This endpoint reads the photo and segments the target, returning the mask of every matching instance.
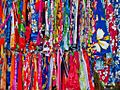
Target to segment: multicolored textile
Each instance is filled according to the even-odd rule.
[[[116,84],[120,83],[120,0],[0,0],[0,90],[47,90],[99,90],[101,86],[104,90],[107,86],[112,86],[116,88]]]

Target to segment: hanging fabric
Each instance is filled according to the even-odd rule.
[[[107,89],[112,88],[116,90],[119,90],[120,76],[120,33],[120,17],[119,0],[0,0],[0,90],[30,90],[28,89],[37,90],[84,90],[96,90]]]

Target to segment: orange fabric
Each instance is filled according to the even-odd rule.
[[[23,16],[25,22],[26,20],[26,10],[27,4],[27,0],[24,0],[23,3],[23,10],[22,12]]]
[[[7,64],[7,60],[4,53],[3,52],[3,45],[1,45],[1,56],[3,60],[2,73],[1,80],[0,85],[1,83],[0,88],[0,90],[6,90],[6,76]]]
[[[14,80],[15,70],[15,55],[13,51],[12,53],[11,65],[11,69],[10,82],[10,90],[14,90],[12,89],[14,84],[14,82],[13,84]]]
[[[37,60],[36,55],[33,56],[34,58],[33,57],[34,61],[34,66],[35,64],[34,71],[34,90],[38,90],[38,75],[37,70],[38,72],[37,64]]]

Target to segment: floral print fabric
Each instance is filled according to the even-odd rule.
[[[25,90],[58,90],[98,90],[99,86],[104,88],[104,89],[108,86],[114,86],[118,83],[120,83],[120,0],[1,0],[0,3],[0,90],[18,90],[16,89]]]

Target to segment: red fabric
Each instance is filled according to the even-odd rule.
[[[79,76],[78,72],[79,66],[79,53],[75,51],[74,54],[74,56],[70,55],[70,62],[69,60],[70,64],[70,68],[68,76],[67,86],[68,90],[80,90]]]
[[[33,43],[32,40],[29,45],[29,50],[35,50],[36,44],[37,43]]]
[[[58,48],[57,57],[57,90],[61,90],[61,65],[60,60],[61,62],[60,57],[60,50]]]
[[[83,49],[83,54],[87,67],[88,76],[90,88],[90,90],[94,90],[94,85],[93,87],[92,79],[90,73],[90,66],[88,52],[87,54],[86,50]]]
[[[65,72],[63,72],[62,79],[62,85],[61,83],[62,87],[62,90],[66,90],[66,82],[67,80],[66,79]]]
[[[26,30],[25,34],[26,38],[26,42],[28,42],[30,38],[31,30],[30,26],[26,26]]]
[[[2,20],[2,4],[0,7],[0,17]]]
[[[18,44],[19,42],[19,35],[18,30],[19,29],[15,28],[15,43]]]
[[[26,59],[23,64],[24,68],[25,66],[24,73],[24,90],[27,90],[30,85],[31,81],[31,75],[30,64],[30,60],[31,54],[29,52],[26,57]]]
[[[4,44],[5,41],[4,38],[0,38],[0,46]]]
[[[19,59],[18,72],[18,86],[17,90],[22,90],[22,53],[20,53],[19,56],[20,59]]]
[[[21,24],[20,14],[18,14],[18,24]]]
[[[25,45],[25,39],[22,37],[19,38],[19,43],[20,49],[24,49]]]
[[[37,3],[36,1],[35,8],[38,13],[39,11],[39,7],[40,1],[38,1]]]

